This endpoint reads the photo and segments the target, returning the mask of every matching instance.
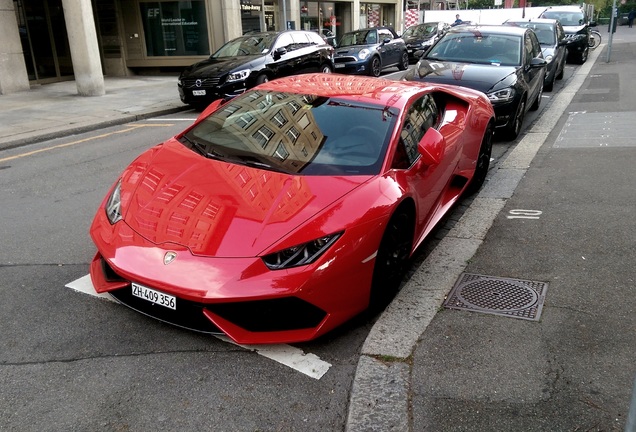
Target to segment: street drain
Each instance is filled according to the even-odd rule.
[[[548,285],[547,283],[515,279],[494,277],[467,273],[463,273],[449,294],[443,305],[447,308],[462,310],[467,310],[491,314],[502,315],[522,319],[538,321],[540,317]]]

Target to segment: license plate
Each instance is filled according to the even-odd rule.
[[[137,297],[158,305],[175,310],[176,310],[176,297],[155,290],[138,284],[132,283],[132,294]]]
[[[335,64],[335,68],[343,68],[346,66],[343,64]]]
[[[206,95],[206,90],[193,90],[192,92],[194,96],[202,96]]]

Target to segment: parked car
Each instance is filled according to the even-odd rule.
[[[547,63],[546,75],[544,82],[544,91],[552,91],[556,79],[562,79],[566,62],[568,39],[565,38],[565,34],[563,28],[558,20],[550,19],[531,19],[529,20],[508,20],[503,24],[529,28],[535,32],[541,46],[543,56]]]
[[[334,33],[330,30],[324,27],[320,29],[316,28],[315,28],[311,30],[317,33],[329,44],[333,46],[337,45],[336,44],[336,37]]]
[[[326,43],[317,33],[309,31],[283,31],[275,32],[249,33],[228,42],[207,59],[196,63],[184,70],[178,78],[178,90],[182,101],[197,108],[202,108],[216,99],[236,96],[257,85],[275,78],[304,73],[317,72],[329,73],[333,71],[333,47]]]
[[[406,29],[402,36],[402,38],[406,44],[409,56],[409,60],[412,62],[416,62],[422,54],[436,42],[450,27],[446,22],[428,22],[427,23],[417,24]]]
[[[570,6],[553,6],[548,8],[538,16],[539,18],[554,19],[559,20],[569,41],[567,48],[568,54],[567,61],[570,63],[581,64],[585,63],[588,57],[589,49],[590,28],[596,26],[596,22],[591,21],[584,9],[575,5]]]
[[[351,74],[363,74],[378,77],[384,69],[397,66],[401,70],[406,70],[409,65],[409,58],[406,45],[391,27],[376,27],[372,28],[362,29],[343,34],[338,41],[334,56],[334,62],[335,72]]]
[[[143,153],[117,178],[97,212],[89,231],[98,251],[89,269],[96,292],[109,292],[115,299],[141,313],[181,327],[207,333],[224,333],[238,343],[292,343],[316,338],[370,307],[383,308],[397,290],[411,255],[438,222],[464,194],[475,191],[484,183],[491,155],[494,112],[485,94],[456,86],[434,85],[346,75],[305,74],[270,81],[226,102],[214,101],[186,131]]]
[[[422,57],[415,67],[405,74],[405,79],[428,82],[460,85],[484,92],[490,100],[496,113],[496,127],[510,139],[516,138],[520,132],[522,123],[528,109],[537,110],[541,101],[546,65],[537,36],[531,29],[511,26],[461,25],[452,28],[428,51]]]

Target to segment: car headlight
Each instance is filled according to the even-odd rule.
[[[121,206],[121,181],[120,179],[111,193],[106,203],[105,208],[106,215],[110,223],[113,224],[123,219],[122,215]]]
[[[250,71],[249,69],[245,69],[245,70],[236,71],[236,72],[229,73],[227,81],[229,82],[246,80],[245,79],[250,75]]]
[[[358,54],[359,59],[363,60],[367,58],[370,54],[370,50],[366,49],[362,49]]]
[[[339,232],[316,239],[303,244],[291,247],[262,257],[263,262],[271,270],[278,270],[310,264],[319,258],[343,233]]]
[[[488,93],[487,95],[491,103],[496,103],[509,102],[514,98],[515,92],[513,88],[504,89]]]
[[[545,58],[546,62],[549,63],[553,60],[553,56],[551,55],[547,55]]]

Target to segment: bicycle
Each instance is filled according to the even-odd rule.
[[[592,30],[590,33],[589,39],[588,40],[588,44],[591,49],[594,49],[600,45],[602,40],[600,32],[596,31],[597,30]]]

